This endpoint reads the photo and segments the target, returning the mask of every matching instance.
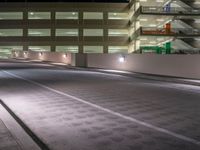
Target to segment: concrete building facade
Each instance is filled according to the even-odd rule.
[[[131,3],[130,12],[134,12],[130,20],[131,24],[130,26],[135,29],[132,31],[131,42],[136,46],[134,50],[140,53],[150,53],[167,54],[176,53],[180,54],[185,53],[199,53],[200,47],[199,43],[200,37],[200,1],[198,0],[137,0],[132,0]]]
[[[54,2],[48,3],[44,2],[32,3],[25,2],[27,3],[0,3],[0,49],[10,53],[10,49],[15,50],[21,50],[28,51],[26,50],[39,51],[65,52],[80,53],[108,53],[121,52],[128,53],[129,49],[129,3],[82,3],[78,2],[74,3],[58,3]]]
[[[12,50],[60,52],[73,53],[156,53],[160,54],[183,53],[199,53],[200,47],[199,41],[200,39],[200,6],[200,1],[196,0],[131,0],[126,3],[105,3],[55,2],[23,2],[13,3],[0,2],[0,55],[6,57],[10,55]]]

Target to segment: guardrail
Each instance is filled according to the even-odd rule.
[[[173,28],[169,30],[169,29],[162,28],[150,27],[140,27],[140,34],[145,35],[200,35],[200,29],[188,29],[186,28],[187,29],[183,28]]]
[[[171,8],[152,6],[141,6],[141,8],[140,8],[142,13],[154,13],[169,14],[178,14],[193,15],[199,15],[200,13],[200,9],[187,8],[171,7]]]

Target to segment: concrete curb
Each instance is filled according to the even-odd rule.
[[[0,99],[0,103],[8,112],[15,120],[23,129],[31,138],[40,148],[42,150],[50,150],[48,146],[33,132],[32,131],[17,115]]]

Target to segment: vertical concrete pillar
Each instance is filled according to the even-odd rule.
[[[84,53],[83,46],[84,45],[79,45],[79,53],[82,53],[80,54]]]
[[[108,20],[108,12],[106,11],[104,12],[103,13],[103,21],[104,27],[103,31],[104,37],[104,42],[103,53],[108,53],[108,44],[107,46],[108,40],[108,26],[107,28]]]
[[[135,51],[134,47],[134,43],[132,41],[129,45],[128,49],[128,53],[133,53]]]
[[[104,13],[103,11],[103,16],[104,24],[106,25],[108,22],[108,12],[106,10]]]
[[[108,53],[108,45],[105,44],[103,48],[103,53]]]
[[[140,41],[136,39],[135,40],[134,49],[135,51],[140,50]],[[140,22],[141,21],[137,20],[137,17],[134,25],[135,29],[135,33],[140,27]],[[137,9],[139,9],[140,5],[140,2],[136,2],[135,0],[134,6],[134,10],[136,13]]]
[[[109,39],[108,35],[108,31],[107,27],[104,27],[104,31],[103,29],[104,35],[104,44],[103,53],[108,53],[108,37]]]
[[[23,19],[24,23],[23,30],[23,37],[26,38],[27,38],[28,34],[28,10],[24,10],[23,13]],[[28,51],[29,43],[28,42],[24,42],[23,47],[23,51]]]
[[[83,19],[83,11],[80,11],[79,14],[79,43],[82,43],[84,39],[83,36],[83,26],[84,22]],[[80,48],[79,47],[79,49],[80,49]],[[82,50],[81,49],[81,51],[82,51]]]
[[[79,11],[79,24],[83,24],[83,11]]]
[[[51,50],[50,48],[51,52],[55,52],[56,50],[56,45],[55,47],[56,39],[56,32],[55,34],[56,30],[55,32],[56,25],[55,18],[55,11],[51,11],[51,41],[52,39],[51,44]]]

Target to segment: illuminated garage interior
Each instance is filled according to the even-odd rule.
[[[12,3],[5,4],[1,3],[0,22],[0,46],[17,45],[17,48],[12,47],[12,50],[17,50],[19,46],[21,50],[28,51],[42,51],[59,52],[82,53],[124,53],[153,53],[162,54],[185,53],[200,53],[200,46],[199,41],[200,37],[200,9],[199,11],[200,1],[196,0],[189,1],[187,0],[133,0],[128,3],[71,3],[57,4],[56,8],[54,7],[54,3],[45,3],[45,5],[40,3],[35,3],[32,5],[24,5],[21,7],[21,3],[16,4]],[[1,50],[1,53],[9,53],[10,49],[9,47],[8,50]],[[12,7],[15,5],[19,5],[20,7]],[[93,8],[98,8],[94,12]],[[48,4],[48,10],[46,7]]]

